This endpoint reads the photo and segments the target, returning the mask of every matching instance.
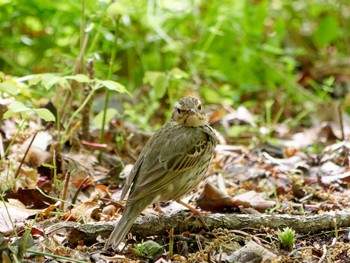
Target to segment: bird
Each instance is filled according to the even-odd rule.
[[[212,159],[214,155],[214,151],[218,141],[215,130],[209,126],[206,112],[200,101],[196,98],[192,97],[183,97],[175,103],[170,120],[165,123],[148,141],[142,150],[133,167],[127,179],[123,188],[120,200],[123,201],[129,191],[124,210],[121,217],[104,246],[104,251],[111,247],[116,250],[123,239],[128,233],[134,222],[141,213],[146,207],[159,201],[167,201],[174,200],[190,209],[196,215],[205,223],[199,211],[187,204],[181,201],[181,198],[192,190],[197,184],[203,180]]]

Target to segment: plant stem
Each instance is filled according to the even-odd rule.
[[[64,133],[65,137],[67,136],[68,132],[73,121],[76,117],[81,111],[89,101],[92,97],[94,93],[95,90],[93,88],[92,91],[91,91],[83,102],[78,109],[74,112],[69,120]]]
[[[13,230],[14,235],[15,233],[16,238],[18,238],[18,236],[17,231],[13,222],[10,214],[7,207],[6,203],[4,199],[4,194],[0,194],[0,197],[4,205],[4,207],[5,209],[10,222]]]
[[[28,249],[28,250],[25,251],[28,253],[30,253],[40,255],[46,256],[59,259],[66,260],[70,262],[82,263],[86,263],[86,261],[77,260],[75,259],[62,256],[49,253],[41,252],[33,250]]]
[[[53,200],[66,203],[69,204],[70,204],[68,201],[60,199],[61,198],[57,198],[46,194],[43,190],[38,187],[34,188],[38,191],[44,196]]]
[[[81,17],[80,34],[80,48],[82,51],[83,44],[83,40],[85,36],[84,37],[85,31],[85,10],[86,4],[85,0],[82,0],[82,4]]]
[[[173,251],[174,247],[174,228],[171,228],[169,232],[169,257],[172,257],[173,255],[174,249]]]
[[[117,50],[117,41],[119,33],[119,17],[113,21],[115,21],[115,36],[112,50],[111,54],[109,67],[107,79],[111,79],[113,71],[113,66],[115,61]],[[106,93],[104,105],[102,121],[101,130],[100,141],[101,145],[105,140],[104,135],[105,137],[105,129],[106,117],[108,106],[109,99],[110,95],[110,90],[106,88]],[[101,161],[102,157],[102,149],[100,149],[99,157],[99,161]]]
[[[9,150],[12,146],[18,136],[20,131],[22,130],[23,126],[26,121],[28,117],[29,116],[25,115],[23,120],[18,129],[15,135],[12,139],[10,143],[6,149],[4,154],[4,158],[5,158]]]
[[[16,179],[24,162],[26,157],[27,156],[30,149],[37,135],[37,131],[32,138],[25,152],[18,168],[15,175],[15,177]]]

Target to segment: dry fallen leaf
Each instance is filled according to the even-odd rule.
[[[230,258],[232,262],[274,262],[272,261],[278,257],[274,254],[262,246],[253,241],[249,241],[245,246],[235,251]]]
[[[74,220],[79,220],[83,217],[84,217],[88,220],[95,217],[100,211],[100,206],[95,202],[85,202],[79,205],[78,205],[71,210],[66,216],[67,219]]]
[[[33,168],[26,165],[22,165],[19,171],[19,173],[16,180],[15,191],[18,189],[22,188],[23,189],[34,189],[36,188],[39,177],[39,175],[36,168]]]
[[[247,204],[260,212],[265,212],[266,210],[267,209],[272,207],[276,205],[276,202],[274,201],[264,199],[263,197],[266,193],[258,193],[254,191],[248,191],[248,192],[235,196],[233,199],[235,203],[243,203]]]
[[[23,203],[27,208],[43,209],[48,207],[49,205],[54,203],[53,199],[50,198],[45,196],[39,191],[36,189],[17,189],[19,190],[15,192],[11,191],[7,191],[6,194],[6,198],[16,199]]]
[[[321,182],[325,185],[329,185],[338,181],[349,182],[350,180],[350,171],[343,173],[334,175],[326,176],[321,176]]]
[[[32,216],[40,212],[42,210],[32,209],[28,209],[19,201],[15,199],[8,199],[8,202],[0,202],[0,232],[5,235],[7,235],[11,234],[13,230],[13,227],[12,222],[16,228],[17,227],[23,225],[25,221],[28,217]]]
[[[203,191],[197,201],[197,204],[201,209],[213,212],[222,211],[235,207],[243,206],[244,207],[248,207],[250,206],[248,202],[243,202],[240,200],[235,200],[231,197],[226,194],[213,185],[209,183],[207,183],[204,187]]]

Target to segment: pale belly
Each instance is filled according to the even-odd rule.
[[[188,193],[197,185],[203,180],[209,166],[210,160],[208,160],[207,164],[202,166],[202,167],[197,168],[197,167],[189,171],[185,174],[179,175],[172,181],[167,184],[166,185],[161,192],[161,195],[159,199],[161,201],[177,200]]]

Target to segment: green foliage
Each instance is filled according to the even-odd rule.
[[[287,107],[291,104],[301,104],[308,100],[324,100],[324,92],[311,93],[300,86],[296,77],[297,67],[302,66],[301,57],[307,56],[311,59],[329,59],[329,46],[338,51],[333,56],[340,57],[348,53],[349,48],[346,36],[350,34],[349,19],[346,15],[345,0],[328,1],[324,0],[298,1],[269,0],[215,1],[164,0],[107,1],[84,0],[84,6],[79,2],[71,1],[57,2],[29,1],[24,4],[17,0],[12,1],[1,1],[0,33],[3,37],[0,46],[0,69],[8,74],[15,75],[24,75],[48,72],[58,72],[62,75],[70,75],[76,68],[80,55],[83,59],[81,65],[89,59],[94,59],[95,75],[98,79],[109,79],[103,85],[110,88],[109,78],[114,80],[128,88],[132,93],[141,91],[147,95],[139,100],[143,107],[164,98],[170,103],[189,91],[199,93],[208,103],[223,103],[234,106],[240,104],[252,105],[262,99],[278,99],[278,103]],[[42,75],[41,84],[47,88],[59,81],[64,82],[69,79],[50,75]],[[13,83],[7,81],[0,84],[0,89],[11,94]],[[74,78],[79,82],[86,82],[84,75]],[[112,84],[114,90],[125,91]],[[153,107],[153,112],[146,117],[153,115],[157,107]]]
[[[4,113],[3,118],[9,118],[13,116],[18,113],[21,114],[24,119],[26,119],[28,114],[33,113],[37,114],[38,116],[46,121],[55,121],[55,116],[48,110],[43,108],[37,109],[32,109],[28,107],[27,107],[22,103],[17,101],[13,101],[8,107],[8,111]]]
[[[106,117],[106,123],[108,123],[116,116],[118,116],[118,111],[116,109],[112,108],[108,109],[107,108]],[[101,112],[95,116],[93,120],[93,122],[94,126],[99,127],[103,126],[102,125],[102,118],[103,112]]]
[[[92,89],[76,110],[70,114],[68,121],[64,125],[65,129],[63,133],[59,135],[58,141],[62,144],[65,143],[69,136],[68,135],[74,121],[78,120],[79,114],[91,99],[95,92],[102,89],[105,89],[113,92],[129,94],[130,95],[125,86],[115,81],[109,80],[91,79],[87,76],[82,74],[62,76],[58,74],[50,73],[46,73],[42,74],[30,75],[20,78],[9,78],[0,84],[0,98],[6,98],[15,96],[16,100],[12,101],[8,106],[8,110],[2,115],[3,119],[9,118],[19,114],[22,120],[21,129],[30,114],[35,114],[42,119],[46,121],[56,121],[56,116],[49,109],[43,108],[38,108],[34,107],[36,100],[42,96],[48,98],[55,94],[57,106],[63,105],[63,98],[58,98],[61,91],[68,90],[73,95],[78,92],[72,88],[72,81],[88,85]],[[114,115],[110,114],[107,116],[109,121]],[[60,131],[60,125],[57,125],[57,130]],[[58,114],[57,118],[62,118]]]
[[[323,102],[331,100],[330,99],[330,95],[334,90],[334,86],[335,78],[332,76],[324,80],[320,84],[315,81],[313,81],[310,83],[311,85],[314,89],[316,94]]]
[[[278,237],[281,243],[281,246],[285,248],[289,251],[292,251],[293,247],[295,243],[295,231],[292,229],[288,227],[287,227],[282,230],[284,231],[280,231],[280,229],[277,234],[278,234]]]
[[[163,251],[163,249],[161,245],[160,246],[157,242],[150,240],[148,240],[141,243],[142,244],[135,245],[135,247],[139,256],[144,256],[144,255],[148,257],[153,258],[162,253]]]

